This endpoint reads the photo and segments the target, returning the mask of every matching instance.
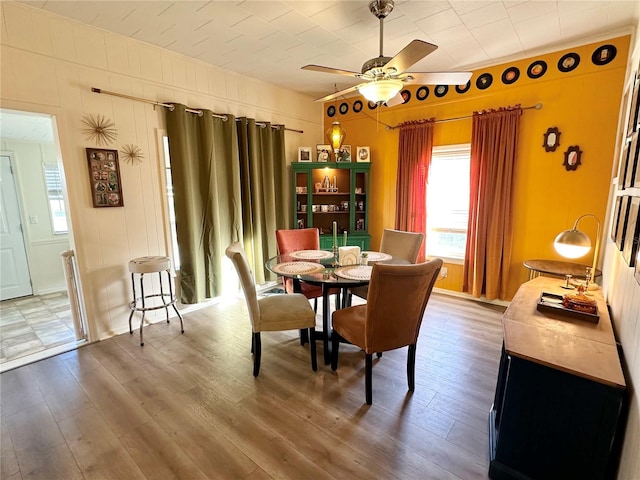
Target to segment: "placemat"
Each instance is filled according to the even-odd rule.
[[[343,278],[355,280],[361,280],[365,281],[370,279],[372,268],[372,266],[365,266],[356,265],[350,266],[340,267],[336,269],[334,273],[338,276]]]
[[[299,250],[301,251],[290,252],[289,255],[293,258],[305,259],[309,260],[324,259],[329,258],[333,256],[332,252],[320,250]]]
[[[324,266],[318,263],[306,262],[283,262],[285,263],[280,263],[273,266],[272,269],[275,273],[279,274],[288,275],[293,275],[311,273],[318,272],[324,270]]]
[[[377,261],[375,262],[383,261],[387,261],[392,259],[392,256],[388,254],[382,252],[370,251],[366,251],[361,253],[367,253],[368,262],[369,261]]]

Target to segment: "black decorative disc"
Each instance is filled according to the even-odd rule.
[[[612,45],[608,44],[599,47],[595,50],[592,56],[592,62],[596,65],[600,66],[605,65],[609,63],[616,57],[617,51],[616,47]]]
[[[447,94],[448,90],[448,85],[437,85],[434,91],[435,96],[438,97],[443,97]]]
[[[470,79],[465,85],[456,85],[455,88],[456,92],[460,94],[466,93],[470,88],[471,83]]]
[[[345,102],[343,102],[342,104],[341,102],[339,109],[340,113],[344,115],[345,114],[347,113],[349,109],[349,105]]]
[[[569,72],[573,70],[578,66],[580,62],[580,58],[578,54],[574,53],[568,53],[561,57],[558,62],[557,66],[559,71],[564,72],[564,73]]]
[[[476,81],[476,87],[481,90],[487,89],[492,84],[493,80],[493,79],[492,75],[488,73],[483,73],[485,74],[480,75]]]
[[[330,105],[327,109],[327,114],[330,118],[331,117],[335,116],[336,112],[335,106],[334,105]]]
[[[419,101],[423,101],[424,100],[428,97],[430,92],[428,87],[426,86],[422,86],[417,89],[416,93],[416,97]]]
[[[527,70],[527,76],[532,79],[536,79],[542,77],[546,73],[547,69],[547,62],[540,60],[538,60],[532,63],[531,63]]]
[[[354,103],[352,108],[355,113],[357,113],[361,111],[363,107],[363,104],[361,100],[356,100]]]
[[[405,103],[405,104],[409,102],[411,98],[411,93],[409,90],[405,89],[406,90],[402,90],[400,93],[403,98],[403,103]]]
[[[501,77],[502,82],[506,85],[514,84],[519,78],[520,74],[520,70],[516,67],[508,67],[503,73]]]
[[[374,102],[370,101],[368,101],[368,107],[371,111],[372,110],[376,109],[378,105]]]

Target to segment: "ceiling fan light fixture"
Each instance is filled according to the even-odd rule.
[[[387,102],[396,95],[402,89],[403,85],[402,81],[398,80],[389,79],[387,80],[380,80],[367,83],[358,88],[360,94],[370,101],[378,104]]]

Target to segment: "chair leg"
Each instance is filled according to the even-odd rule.
[[[331,366],[332,370],[336,372],[338,365],[338,357],[339,351],[340,335],[333,329],[331,333],[332,343],[332,347]]]
[[[317,371],[317,362],[316,347],[316,343],[314,339],[315,335],[315,328],[311,327],[313,328],[309,328],[308,333],[309,331],[309,337],[311,338],[310,345],[310,352],[311,356],[312,368],[313,371]]]
[[[308,331],[307,329],[301,329],[299,330],[300,344],[302,346],[309,342],[309,338]]]
[[[253,353],[254,361],[253,376],[256,377],[258,376],[260,368],[261,352],[261,343],[260,332],[254,332],[253,335]]]
[[[415,368],[416,348],[416,344],[410,344],[408,349],[407,366],[407,375],[409,391],[413,392],[415,388]]]
[[[316,313],[317,315],[318,300],[317,296],[314,300],[314,313]]]
[[[372,403],[372,354],[365,354],[365,380],[366,402],[370,406]]]
[[[377,358],[381,358],[382,356],[382,352],[376,352],[376,354]]]

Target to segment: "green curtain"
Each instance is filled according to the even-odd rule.
[[[242,190],[243,245],[249,261],[252,266],[257,283],[263,283],[274,278],[264,267],[266,261],[277,253],[275,229],[285,228],[286,215],[285,196],[286,168],[285,159],[284,128],[280,127],[272,128],[269,123],[257,124],[254,119],[239,118],[237,124],[238,142],[240,165],[240,179]]]
[[[219,295],[222,282],[222,261],[225,249],[232,241],[242,241],[241,187],[239,170],[237,133],[234,116],[228,115],[226,119],[214,117],[210,111],[203,110],[201,115],[187,112],[185,105],[175,104],[174,111],[167,111],[167,132],[169,141],[178,245],[181,263],[180,270],[181,303],[199,303],[207,298]]]

